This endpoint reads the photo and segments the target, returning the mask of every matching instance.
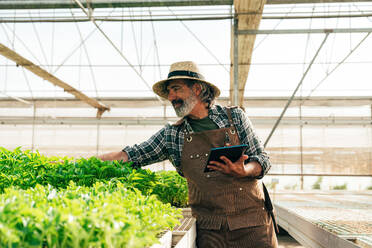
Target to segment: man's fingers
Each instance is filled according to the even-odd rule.
[[[221,156],[220,159],[225,162],[226,165],[230,166],[232,164],[231,160],[230,160],[226,157],[225,156]]]
[[[217,166],[213,165],[212,165],[208,165],[207,167],[212,170],[220,171],[222,169]]]
[[[244,162],[247,158],[248,160],[248,155],[243,154],[239,159],[238,162]]]
[[[218,162],[219,161],[210,161],[210,164],[207,166],[211,169],[212,169],[220,171],[225,171],[227,166],[226,164]]]

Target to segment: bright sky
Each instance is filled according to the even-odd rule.
[[[54,73],[58,78],[79,89],[89,96],[110,97],[150,97],[155,95],[149,89],[156,81],[166,78],[170,63],[182,60],[192,60],[199,63],[207,79],[217,85],[222,90],[222,96],[228,96],[231,28],[231,20],[212,21],[122,22],[104,22],[100,26],[110,39],[143,77],[146,83],[138,77],[134,71],[91,22],[69,23],[0,23],[0,42],[33,62]],[[257,35],[253,57],[245,92],[245,96],[288,96],[292,93],[326,34]],[[305,80],[302,91],[297,94],[306,96],[321,82],[312,95],[372,95],[372,37],[368,36],[343,64],[331,72],[361,41],[368,33],[330,34]],[[20,67],[15,67],[14,63],[0,56],[0,93],[21,97],[56,97],[69,95]],[[338,4],[296,5],[267,5],[264,10],[264,17],[275,16],[293,16],[367,14],[372,15],[372,3],[336,3]],[[372,16],[368,17],[350,18],[276,19],[262,19],[260,29],[302,29],[335,28],[372,28]],[[195,8],[151,8],[152,15],[195,14],[207,15],[218,14],[229,14],[230,6],[210,6]],[[19,10],[15,11],[3,10],[0,14],[1,18],[30,18],[66,16],[71,17],[71,10]],[[94,11],[101,16],[130,15],[149,14],[149,8],[135,9],[101,9]],[[73,11],[75,17],[84,16],[80,8]],[[322,82],[328,73],[331,74]]]

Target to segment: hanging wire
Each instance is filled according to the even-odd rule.
[[[315,88],[314,87],[306,98],[306,100],[309,100],[310,97],[315,90],[331,75],[340,65],[344,63],[347,58],[350,57],[351,54],[366,40],[371,33],[372,32],[368,32],[363,38],[347,55],[333,68],[331,72],[327,73],[325,77],[317,84]]]
[[[355,3],[353,4],[356,9],[363,14],[365,13],[365,11],[360,9],[359,9],[358,5],[356,5]],[[368,20],[372,22],[372,17],[366,17]]]
[[[27,75],[24,70],[24,67],[21,67],[22,71],[23,74],[27,84],[30,95],[32,100],[34,99],[32,91],[29,80],[28,79]],[[15,46],[14,45],[15,39],[14,37],[17,37],[17,40],[18,38],[16,35],[15,29],[15,25],[14,24],[13,32],[13,39],[11,42],[10,40],[8,36],[9,35],[6,35],[8,39],[11,43],[12,49],[15,50]],[[4,32],[6,33],[5,29]]]
[[[181,20],[179,20],[181,23],[195,39],[200,43],[213,58],[217,61],[220,66],[222,66],[227,73],[230,73],[228,69],[224,66],[208,47],[199,39],[185,23]],[[179,17],[168,7],[167,7],[170,12],[177,18]]]
[[[49,73],[51,73],[53,69],[53,66],[52,66],[54,62],[54,50],[55,34],[55,23],[52,23],[52,34],[51,49],[51,58],[50,56],[51,65],[49,71]],[[55,9],[53,13],[54,13],[55,16]]]
[[[300,129],[300,135],[299,139],[300,145],[300,168],[301,178],[300,176],[301,182],[301,188],[303,191],[303,179],[304,181],[303,174],[304,165],[303,156],[303,131],[302,114],[303,96],[303,84],[301,84],[300,89],[300,96],[299,109]],[[307,36],[303,61],[303,66],[302,73],[305,74],[305,68],[307,56],[308,51],[310,42],[310,33],[308,33]],[[315,12],[315,6],[313,5],[312,9],[311,16],[314,16]],[[310,30],[313,22],[313,19],[311,18],[309,22],[309,28]]]
[[[135,30],[134,26],[134,22],[131,22],[132,33],[133,35],[133,39],[135,47],[136,54],[137,58],[138,66],[139,64],[139,69],[142,75],[142,68],[139,55],[139,51],[137,42]],[[132,14],[131,9],[130,7],[129,12],[130,10],[130,15]]]
[[[39,64],[42,64],[38,59],[32,52],[28,47],[15,33],[15,29],[13,29],[9,28],[7,24],[6,23],[2,23],[2,27],[3,27],[5,34],[6,32],[4,28],[4,26],[13,33],[13,37],[15,37],[23,46],[31,55]],[[14,39],[13,38],[13,43],[8,39],[11,44],[14,44]],[[13,46],[13,51],[14,49],[14,45]]]
[[[317,57],[324,44],[325,44],[328,37],[329,37],[329,33],[326,33],[324,38],[320,46],[316,52],[307,69],[303,75],[299,83],[296,88],[293,92],[287,103],[273,127],[265,142],[264,141],[264,146],[265,148],[267,144],[271,138],[274,132],[279,124],[285,113],[287,109],[291,103],[299,88],[302,84],[313,63]]]
[[[106,39],[120,55],[131,67],[134,71],[151,91],[152,91],[152,88],[143,77],[130,62],[112,41],[106,34],[97,24],[95,21],[93,16],[92,15],[91,20],[92,22],[101,33]],[[82,10],[83,12],[87,14],[87,13],[84,7],[80,2],[79,0],[74,0],[79,6]],[[156,94],[154,94],[156,97],[161,103],[162,104],[164,104],[164,101]]]
[[[142,64],[147,64],[146,61],[147,63],[148,59],[152,53],[153,50],[155,50],[153,46],[150,46],[149,45],[148,50],[142,62]],[[140,72],[142,73],[145,71],[143,70]]]
[[[85,52],[86,58],[89,66],[88,66],[90,71],[96,95],[97,99],[99,97],[98,94],[97,85],[94,72],[92,66],[92,65],[89,54],[87,49],[86,44],[87,43],[83,42],[83,48]],[[75,25],[77,29],[79,36],[82,42],[83,38],[79,25],[75,22]],[[74,19],[74,15],[72,11],[71,14]]]
[[[310,33],[307,33],[307,36],[306,43],[304,56],[303,69],[303,74],[305,70],[305,69],[307,54],[309,48],[310,40]],[[311,29],[312,23],[312,21],[314,20],[310,19],[309,24],[309,30]],[[313,9],[312,15],[314,14],[315,10],[315,6],[313,6],[312,11]]]
[[[140,59],[139,64],[143,64],[143,24],[144,23],[140,22],[140,37],[139,35],[140,43],[140,57],[139,55]],[[141,73],[143,73],[142,70],[142,68],[140,69]],[[141,9],[142,11],[142,8]]]
[[[335,44],[337,34],[334,34],[333,37],[331,45],[331,51],[329,52],[331,52],[328,62],[326,59],[326,63],[328,63],[328,67],[327,65],[326,71],[326,74],[330,73],[329,72],[330,67],[330,63],[329,62],[332,60],[333,56],[333,55]],[[336,21],[336,29],[338,28],[339,22],[339,18],[337,18]],[[341,9],[340,5],[339,7],[339,11]]]
[[[269,35],[270,34],[266,34],[253,49],[254,52],[266,39]],[[279,25],[281,24],[284,19],[285,18],[281,19],[276,23],[276,24],[273,29],[274,30],[276,30]],[[288,16],[296,6],[296,4],[294,4],[290,10],[285,13],[285,16]]]
[[[40,49],[42,53],[42,55],[46,63],[48,64],[48,60],[45,52],[43,46],[42,42],[41,42],[39,34],[37,30],[34,21],[32,24],[33,30],[37,39],[37,40],[39,44]],[[30,18],[32,18],[30,12],[31,11],[28,11]]]
[[[79,52],[78,73],[78,88],[80,91],[81,87],[81,83],[80,85],[81,81],[82,69],[81,63],[82,63],[83,52],[80,46]]]
[[[124,31],[123,33],[124,27],[124,22],[121,22],[121,44],[120,42],[121,46],[120,49],[122,53],[123,51],[123,39],[124,39],[123,35]],[[122,16],[124,13],[124,8],[121,8],[122,12]]]
[[[4,78],[4,90],[3,88],[2,94],[6,94],[7,90],[7,86],[8,70],[8,59],[5,59]],[[3,33],[4,32],[6,36],[8,36],[6,32],[3,29]],[[8,39],[9,41],[9,37],[7,37]]]
[[[351,51],[352,47],[352,33],[349,33],[349,48]],[[349,27],[350,29],[352,25],[351,21],[351,18],[349,18]],[[348,4],[349,10],[350,12],[351,5],[352,4]]]
[[[34,98],[30,83],[26,73],[24,69],[24,67],[21,67],[23,75],[27,84],[29,93],[30,93],[31,99],[34,100]]]
[[[161,72],[160,60],[158,48],[156,34],[155,30],[154,23],[155,22],[151,21],[153,36],[154,45],[155,49],[155,56],[157,60],[157,64],[159,65],[157,65],[159,72],[159,79],[160,79],[162,75]],[[149,9],[149,13],[151,18],[152,18],[152,15],[150,7]]]
[[[327,28],[327,19],[324,18],[323,21],[323,27]],[[321,6],[324,12],[328,11],[327,10],[327,4],[325,4]],[[327,56],[328,49],[325,49],[323,55],[325,58],[326,60]],[[323,65],[322,64],[322,69],[326,70],[325,69],[325,67],[327,66]],[[327,45],[328,47],[329,42]]]
[[[32,100],[34,100],[33,94],[30,83],[28,79],[27,75],[25,71],[25,69],[22,65],[21,69],[24,77],[27,84],[30,95]],[[14,37],[13,38],[13,42],[14,42],[15,32],[15,27],[14,25],[13,33]],[[34,114],[34,119],[35,117],[35,104],[33,104]],[[12,45],[13,50],[15,50],[14,47],[14,43]],[[32,143],[32,151],[33,149],[33,141]],[[33,136],[32,139],[34,139],[34,134],[32,135]],[[34,123],[33,125],[33,130],[34,128]],[[34,133],[34,130],[33,132]]]
[[[7,97],[14,99],[18,101],[29,105],[33,105],[34,104],[30,102],[16,96],[12,96],[8,94],[7,93],[7,86],[8,74],[7,65],[5,69],[4,86],[4,91],[0,91],[1,94]],[[11,40],[3,26],[2,25],[3,31],[7,39],[13,49],[14,51],[15,33],[15,25],[14,23],[13,30],[13,39]],[[8,59],[6,59],[6,66],[8,63]],[[16,10],[15,13],[14,15],[16,15]]]
[[[53,72],[52,74],[55,74],[67,61],[70,58],[83,44],[85,42],[99,29],[95,28],[85,37],[85,38],[82,42],[73,49],[70,54],[68,54],[66,58],[63,60],[62,61]],[[110,16],[113,12],[113,10],[112,10],[107,17],[111,17]],[[102,25],[103,21],[99,24],[97,24],[98,26]],[[70,11],[72,11],[71,8]]]

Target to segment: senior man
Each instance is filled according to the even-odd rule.
[[[195,63],[189,61],[172,63],[167,79],[157,82],[153,87],[153,91],[161,97],[169,100],[173,106],[176,113],[181,119],[173,125],[167,124],[147,141],[133,146],[127,146],[122,151],[103,154],[98,157],[103,160],[113,160],[132,161],[134,167],[139,167],[169,159],[179,173],[187,179],[189,194],[189,204],[197,221],[197,247],[202,248],[210,248],[277,247],[277,241],[275,233],[272,210],[267,207],[268,195],[264,190],[260,180],[268,171],[271,165],[269,159],[253,129],[250,121],[241,108],[233,107],[224,107],[214,104],[214,100],[219,96],[220,90],[213,84],[205,80]],[[234,163],[224,156],[220,157],[223,162],[213,161],[208,164],[209,172],[204,172],[210,148],[244,144],[248,145],[248,150]]]

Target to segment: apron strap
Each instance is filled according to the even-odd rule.
[[[274,213],[274,209],[272,203],[267,189],[264,183],[261,184],[263,184],[263,188],[265,200],[265,202],[264,202],[266,210],[268,211],[272,219],[276,235],[277,234],[279,234],[279,230]]]
[[[234,126],[231,114],[231,109],[237,108],[237,106],[228,106],[230,107],[226,107],[228,119],[231,127]]]
[[[183,129],[185,133],[186,134],[191,135],[189,134],[193,133],[193,131],[190,125],[187,120],[187,118],[184,118],[183,127]]]

